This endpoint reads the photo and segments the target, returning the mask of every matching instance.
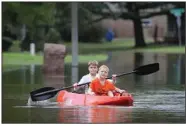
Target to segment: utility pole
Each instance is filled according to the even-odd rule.
[[[71,32],[72,48],[72,66],[76,66],[77,68],[78,64],[78,3],[76,2],[72,2],[71,5],[72,5],[71,8],[71,21],[72,23],[71,28]]]
[[[71,5],[71,32],[72,48],[72,72],[71,76],[72,74],[72,80],[71,78],[72,83],[74,83],[78,81],[78,3],[76,2],[72,2]]]

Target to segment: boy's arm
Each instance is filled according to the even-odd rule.
[[[116,84],[116,74],[113,74],[112,77],[112,79],[107,79],[114,84]]]
[[[115,81],[111,79],[109,79],[107,80],[114,84],[116,84],[116,79]]]
[[[114,74],[112,76],[112,81],[115,85],[116,83],[116,76],[118,75]]]
[[[93,83],[91,82],[87,92],[87,94],[94,95],[95,95],[95,91],[94,93],[92,89],[93,87]]]
[[[80,84],[87,83],[85,81],[85,77],[83,76],[78,83],[74,83],[78,85]],[[81,85],[83,86],[76,86],[74,87],[74,91],[76,91],[84,88],[85,85]]]
[[[91,87],[89,87],[87,93],[87,94],[91,95],[95,95],[95,91],[94,93]]]
[[[110,90],[114,90],[120,93],[123,93],[127,91],[123,90],[122,90],[113,85],[113,83],[112,82],[108,82],[110,83]]]
[[[84,83],[85,83],[85,76],[83,76],[78,83],[78,85]]]
[[[87,94],[94,95],[95,95],[95,94],[89,86],[87,93]]]
[[[116,87],[115,86],[115,90],[120,93],[123,93],[127,91],[123,90],[122,90]]]

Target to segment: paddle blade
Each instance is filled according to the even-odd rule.
[[[150,64],[142,66],[138,68],[134,69],[134,73],[138,75],[145,75],[153,73],[159,70],[159,63],[152,63],[154,64]]]
[[[44,92],[55,90],[54,89],[56,88],[50,87],[43,87],[45,88],[41,88],[31,92],[30,93],[32,101],[39,101],[46,100],[55,96],[57,92],[57,91],[52,92],[45,94],[41,95],[37,95]]]

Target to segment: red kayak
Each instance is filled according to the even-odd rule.
[[[133,99],[132,95],[128,93],[124,93],[123,96],[116,96],[112,97],[106,96],[94,96],[90,95],[82,94],[73,93],[65,91],[60,91],[57,96],[57,102],[63,103],[69,105],[108,105],[125,106],[132,106],[133,104]]]

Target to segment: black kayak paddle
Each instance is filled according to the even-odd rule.
[[[72,88],[75,86],[68,86],[70,87],[59,88],[61,89],[56,89],[53,87],[47,87],[41,88],[31,92],[30,93],[32,101],[39,101],[46,100],[55,96],[59,91]],[[159,70],[159,63],[152,63],[154,64],[150,64],[142,66],[141,66],[135,69],[131,72],[118,74],[116,77],[119,77],[125,75],[131,74],[133,73],[137,75],[147,75],[155,72]],[[86,82],[88,83],[83,83],[78,85],[78,86],[87,85],[85,84],[90,84],[90,82]],[[113,77],[111,77],[106,78],[109,79]]]

